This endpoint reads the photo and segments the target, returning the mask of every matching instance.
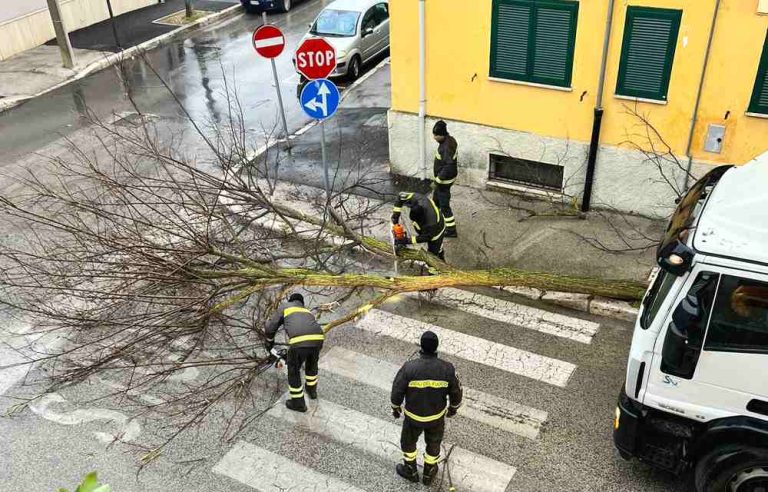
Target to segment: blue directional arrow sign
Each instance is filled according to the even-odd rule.
[[[333,115],[337,111],[340,100],[340,94],[338,89],[334,83],[326,79],[319,79],[309,81],[302,91],[300,101],[303,110],[311,118],[319,120],[323,120]]]

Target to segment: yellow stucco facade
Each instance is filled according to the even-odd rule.
[[[608,5],[609,0],[580,0],[571,87],[568,91],[489,79],[492,11],[492,0],[473,0],[460,6],[456,0],[426,0],[427,52],[426,74],[427,96],[427,115],[578,142],[590,142]],[[634,108],[649,119],[677,156],[684,156],[716,0],[616,0],[603,97],[604,114],[601,145],[623,147],[636,131],[644,131],[636,118],[627,114],[627,107]],[[768,119],[746,115],[768,26],[768,16],[758,14],[758,0],[722,0],[720,8],[692,146],[693,160],[703,163],[745,163],[768,149]],[[627,5],[683,10],[666,104],[637,101],[615,96]],[[414,0],[391,0],[391,38],[392,110],[405,113],[418,113],[418,2]],[[722,153],[710,153],[702,150],[708,124],[725,125],[726,132]]]

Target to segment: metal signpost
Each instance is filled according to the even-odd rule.
[[[334,83],[326,79],[320,79],[309,81],[302,91],[300,100],[302,108],[309,117],[320,121],[321,133],[321,152],[324,171],[324,176],[327,199],[330,200],[331,193],[330,186],[329,170],[327,165],[325,137],[324,120],[332,116],[337,111],[340,100],[340,94],[338,89]]]
[[[331,189],[326,151],[324,120],[333,115],[336,111],[340,102],[340,94],[336,85],[326,78],[336,69],[336,50],[323,38],[311,38],[304,41],[296,51],[296,69],[309,81],[302,91],[300,99],[301,107],[309,117],[320,121],[321,133],[321,151],[327,202],[330,203]]]
[[[263,57],[270,59],[274,81],[276,88],[279,107],[282,119],[284,137],[287,141],[289,136],[285,111],[276,67],[275,58],[281,54],[285,47],[285,38],[281,30],[274,26],[267,24],[266,13],[264,11],[263,16],[264,24],[255,31],[252,37],[252,43],[257,53]]]

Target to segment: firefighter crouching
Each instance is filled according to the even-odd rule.
[[[317,399],[318,367],[319,358],[325,336],[322,328],[313,315],[304,305],[304,300],[302,294],[294,293],[289,297],[288,302],[281,305],[266,325],[267,351],[271,350],[274,345],[274,338],[280,326],[284,326],[289,340],[289,348],[286,359],[290,397],[286,402],[286,407],[293,411],[306,412],[307,408],[304,396],[305,389],[311,399]],[[302,386],[301,373],[302,364],[305,370],[305,384]]]
[[[398,475],[413,482],[419,482],[417,464],[417,443],[422,431],[425,437],[426,449],[424,456],[423,484],[430,485],[437,473],[445,424],[445,417],[453,417],[461,405],[462,399],[462,388],[453,365],[437,357],[438,338],[436,334],[427,330],[421,337],[421,349],[419,358],[406,362],[398,372],[392,385],[391,402],[393,415],[396,419],[405,414],[401,437],[401,446],[404,462],[395,466]]]
[[[409,208],[409,216],[417,235],[410,238],[405,234],[395,238],[395,243],[402,246],[411,244],[426,243],[428,251],[444,261],[443,238],[445,230],[445,223],[438,207],[431,198],[414,192],[401,192],[394,206],[391,219],[393,225],[399,224],[400,216],[404,207]]]
[[[457,237],[456,222],[450,204],[452,186],[456,180],[458,173],[457,159],[458,155],[458,143],[448,132],[446,123],[440,119],[433,127],[433,136],[438,145],[435,155],[433,171],[433,197],[444,218],[446,227],[445,237],[452,238]]]

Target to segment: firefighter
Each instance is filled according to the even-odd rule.
[[[304,396],[304,389],[312,400],[317,399],[318,367],[319,357],[325,337],[323,329],[309,310],[305,308],[303,295],[295,293],[289,297],[288,302],[281,305],[266,325],[267,351],[273,348],[275,335],[280,326],[284,326],[288,337],[289,348],[286,359],[290,397],[286,402],[286,407],[293,411],[306,412],[307,408]],[[305,371],[305,385],[301,380],[301,368],[303,364]]]
[[[457,178],[458,172],[457,162],[458,150],[457,142],[448,132],[446,123],[440,119],[433,127],[433,136],[438,145],[435,155],[433,170],[434,174],[432,186],[434,190],[433,198],[443,214],[446,227],[445,237],[453,238],[457,237],[456,222],[450,205],[451,193],[451,188]]]
[[[417,235],[410,238],[406,235],[395,239],[395,243],[400,246],[411,244],[427,243],[428,251],[444,261],[443,238],[445,230],[445,224],[441,212],[433,200],[427,196],[411,192],[401,192],[394,206],[391,219],[394,226],[398,224],[404,206],[409,208],[409,216],[416,231]]]
[[[406,362],[398,372],[392,385],[391,400],[393,418],[398,419],[401,413],[405,414],[401,436],[401,446],[404,462],[395,466],[398,475],[413,482],[419,482],[418,470],[416,464],[418,440],[423,431],[426,445],[424,456],[423,483],[429,486],[437,474],[446,416],[450,418],[455,415],[462,402],[462,388],[454,367],[451,363],[438,358],[437,351],[439,341],[437,335],[431,331],[427,331],[422,334],[420,342],[421,348],[419,358]]]

